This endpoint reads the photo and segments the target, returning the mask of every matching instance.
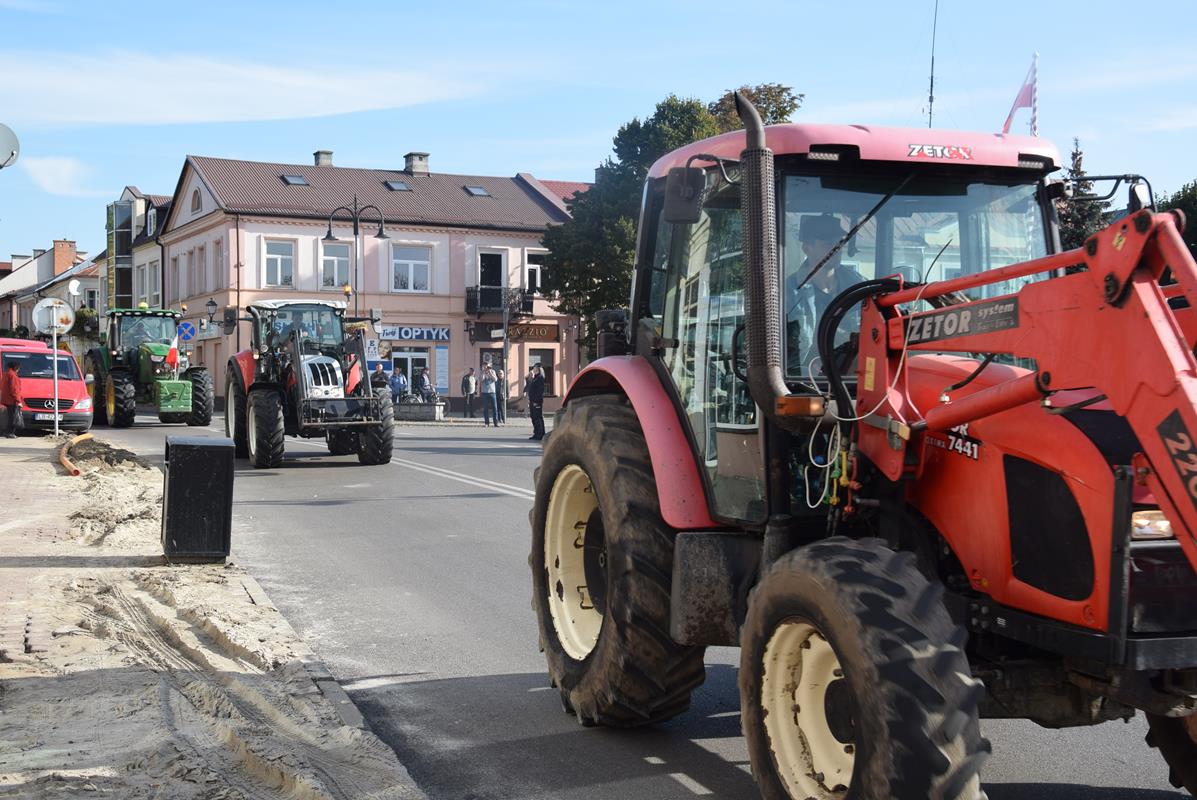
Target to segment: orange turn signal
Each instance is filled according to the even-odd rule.
[[[808,416],[813,417],[822,416],[825,412],[824,398],[816,395],[790,395],[777,398],[775,402],[775,412],[777,416],[786,417]]]

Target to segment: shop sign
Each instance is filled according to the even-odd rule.
[[[450,341],[450,328],[446,326],[419,326],[397,325],[381,325],[381,339],[404,341],[429,341],[446,342]]]
[[[509,341],[540,342],[554,342],[560,340],[559,325],[555,323],[521,323],[508,325],[508,337]],[[475,330],[475,340],[483,340],[493,338],[502,338],[502,323],[478,323]]]

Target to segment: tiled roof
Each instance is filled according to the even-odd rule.
[[[563,181],[540,179],[540,183],[562,199],[568,202],[576,194],[588,190],[592,184],[584,182]]]
[[[148,242],[152,242],[161,231],[167,220],[172,201],[171,196],[157,195],[144,195],[145,198],[151,202],[156,210],[156,227],[154,235],[146,235],[146,225],[142,225],[132,243],[132,247],[136,248]]]
[[[188,159],[225,210],[234,213],[326,219],[335,206],[352,205],[355,195],[360,205],[374,205],[381,209],[388,224],[412,224],[512,230],[543,230],[545,226],[565,221],[568,216],[521,178],[457,175],[437,173],[414,174],[399,170],[376,170],[328,166],[294,165],[193,156]],[[300,175],[309,185],[287,185],[281,175]],[[411,191],[391,191],[384,181],[402,181]],[[466,186],[481,187],[487,195],[477,197],[466,190]],[[367,212],[363,219],[373,220],[373,212]]]

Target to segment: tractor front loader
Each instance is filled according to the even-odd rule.
[[[1049,728],[1094,725],[1143,713],[1174,785],[1197,794],[1197,265],[1181,239],[1182,215],[1153,213],[1143,181],[1131,175],[1127,214],[1074,251],[1061,251],[1056,205],[1070,200],[1072,187],[1050,177],[1061,163],[1056,148],[1042,139],[952,131],[811,125],[763,126],[750,103],[736,99],[746,130],[695,143],[663,157],[648,174],[630,309],[600,315],[599,356],[574,379],[544,449],[531,515],[533,599],[550,676],[565,709],[587,725],[636,726],[682,714],[702,677],[705,646],[740,645],[741,718],[754,776],[765,798],[979,799],[989,744],[980,733],[980,718],[1025,718]]]
[[[177,329],[181,315],[176,311],[141,307],[136,309],[116,309],[108,312],[107,342],[85,354],[85,372],[93,377],[88,385],[94,408],[94,422],[120,428],[133,425],[138,403],[153,405],[161,421],[167,423],[185,423],[191,426],[206,426],[211,423],[214,401],[212,377],[204,366],[188,366],[186,355],[179,351]]]
[[[250,304],[246,320],[252,323],[251,346],[230,358],[226,375],[225,434],[234,441],[237,456],[248,457],[254,468],[273,468],[282,464],[285,435],[324,439],[332,455],[357,454],[360,463],[368,465],[386,464],[392,459],[394,413],[389,391],[372,389],[367,376],[364,331],[345,332],[344,303],[319,300],[273,300]]]

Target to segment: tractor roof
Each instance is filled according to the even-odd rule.
[[[302,305],[319,305],[341,310],[346,309],[346,303],[342,301],[334,301],[323,299],[298,299],[283,299],[261,300],[250,303],[248,307],[269,310],[276,310],[291,306]]]
[[[161,316],[172,317],[178,320],[182,316],[181,312],[172,309],[150,308],[117,308],[108,311],[107,314],[110,318],[118,316]]]
[[[1058,149],[1047,140],[1031,137],[940,129],[879,127],[857,125],[781,124],[766,127],[766,143],[777,156],[826,153],[822,160],[833,160],[846,149],[858,151],[860,160],[957,166],[984,166],[1034,169],[1039,172],[1056,170],[1061,164]],[[707,154],[737,161],[745,145],[745,131],[739,130],[693,143],[663,156],[651,168],[650,177],[664,177],[670,168],[685,166],[688,158],[698,154]],[[696,165],[707,166],[699,160]]]

